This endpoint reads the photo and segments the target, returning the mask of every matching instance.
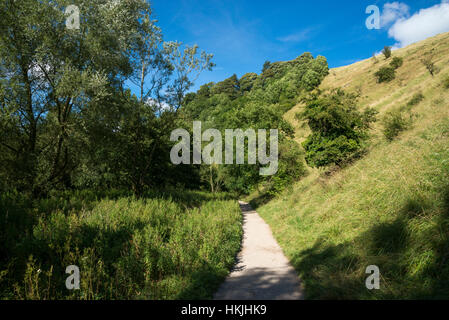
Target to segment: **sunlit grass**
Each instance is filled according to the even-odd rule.
[[[398,69],[397,79],[389,84],[375,84],[373,73],[386,62],[374,64],[370,59],[350,66],[332,70],[321,88],[345,87],[348,91],[362,90],[360,108],[370,106],[378,109],[380,119],[386,112],[402,107],[420,90],[424,95],[424,100],[408,110],[414,115],[412,126],[391,143],[382,136],[382,123],[377,123],[372,130],[371,144],[365,157],[349,166],[329,175],[322,170],[309,169],[309,175],[277,198],[267,203],[261,200],[256,192],[249,198],[262,216],[268,222],[281,246],[304,281],[306,296],[312,299],[386,299],[449,298],[449,193],[449,109],[447,103],[449,95],[445,86],[445,80],[448,74],[449,34],[444,34],[394,52],[392,56],[399,55],[404,58],[404,65]],[[370,265],[379,265],[381,273],[381,290],[368,291],[365,286],[365,268]],[[435,52],[435,58],[440,71],[433,79],[421,64],[420,59],[424,53],[432,48]],[[309,133],[299,123],[292,121],[296,127],[298,140]],[[285,116],[289,121],[302,108],[299,104]]]

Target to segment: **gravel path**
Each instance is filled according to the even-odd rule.
[[[240,202],[241,207],[244,219],[244,237],[241,251],[237,258],[237,263],[233,270],[214,296],[214,300],[298,300],[303,299],[303,293],[299,279],[295,271],[283,253],[280,247],[274,238],[269,227],[253,208],[248,203]]]

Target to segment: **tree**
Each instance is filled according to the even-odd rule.
[[[376,56],[376,52],[375,54],[374,52],[372,56],[373,64],[377,64],[379,61]]]
[[[322,94],[316,93],[307,99],[307,103],[304,111],[298,115],[299,119],[306,120],[312,132],[312,133],[303,144],[306,154],[306,160],[309,165],[316,167],[323,167],[331,164],[335,164],[339,165],[355,156],[363,147],[363,143],[368,137],[368,131],[371,123],[375,121],[376,111],[367,108],[364,112],[360,112],[357,107],[357,98],[354,94],[346,93],[343,90],[339,89],[330,93]]]
[[[434,63],[432,55],[426,55],[422,60],[421,58],[421,62],[426,68],[433,78],[437,70],[435,63]]]
[[[0,69],[5,71],[2,78],[3,91],[6,104],[2,106],[2,117],[14,119],[5,136],[15,135],[14,141],[2,141],[2,152],[6,149],[17,164],[13,169],[19,188],[32,190],[34,194],[42,193],[60,184],[70,185],[69,176],[77,165],[76,156],[81,138],[77,127],[81,122],[80,115],[90,101],[103,99],[120,85],[121,79],[125,78],[131,73],[131,65],[126,50],[132,43],[139,21],[128,17],[138,17],[140,11],[146,7],[146,1],[118,2],[111,4],[104,0],[93,2],[80,0],[75,2],[82,13],[82,22],[79,30],[69,30],[65,25],[64,8],[69,1],[47,2],[4,0],[1,5],[0,30],[9,30],[0,34]]]
[[[164,97],[162,91],[169,81],[174,70],[173,66],[169,63],[167,55],[163,48],[163,44],[162,33],[159,27],[156,26],[152,16],[151,8],[148,7],[142,14],[142,22],[138,27],[138,33],[134,34],[135,39],[134,46],[131,51],[131,60],[133,64],[133,73],[129,79],[140,89],[140,101],[144,102],[151,98],[161,112]]]
[[[221,94],[223,93],[233,100],[237,98],[240,94],[240,84],[238,79],[236,75],[235,74],[229,78],[224,80],[224,81],[217,83],[213,88],[213,94]]]
[[[175,77],[168,87],[167,91],[169,104],[175,111],[181,107],[184,95],[198,78],[202,71],[207,70],[211,71],[215,64],[212,62],[213,54],[208,54],[204,51],[199,52],[199,45],[187,46],[182,50],[182,43],[178,42],[168,42],[164,44],[165,55],[166,54],[169,62],[175,70]]]
[[[392,67],[381,67],[375,74],[376,78],[377,76],[377,81],[378,83],[389,82],[395,79],[396,75],[395,74],[395,69]]]
[[[265,61],[265,62],[262,69],[262,73],[265,73],[271,66],[271,62],[269,61]]]
[[[389,59],[390,58],[392,53],[391,48],[390,46],[385,46],[383,50],[382,51],[383,55],[384,53],[385,59]]]
[[[167,136],[176,123],[176,111],[184,100],[184,95],[201,71],[212,68],[212,55],[200,52],[198,46],[184,47],[179,43],[163,43],[161,31],[155,24],[149,4],[146,0],[124,1],[97,0],[22,1],[7,0],[0,2],[0,31],[0,62],[0,158],[2,162],[0,177],[6,177],[9,187],[32,192],[35,196],[44,195],[54,188],[83,187],[83,182],[99,185],[113,181],[119,186],[131,187],[138,193],[148,186],[162,183],[164,170],[170,167],[169,160],[160,155],[170,154],[164,149],[169,147]],[[79,6],[81,21],[79,30],[66,28],[64,9],[69,4]],[[140,90],[137,98],[125,89],[127,79],[133,81]]]
[[[255,73],[248,73],[244,75],[243,75],[239,82],[240,82],[240,89],[243,93],[245,92],[249,92],[253,88],[254,84],[258,77],[259,76]]]

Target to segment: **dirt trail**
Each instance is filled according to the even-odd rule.
[[[300,281],[295,271],[283,253],[280,247],[274,238],[269,227],[253,208],[248,204],[243,202],[239,202],[243,213],[244,221],[244,237],[240,254],[239,252],[237,263],[233,270],[214,296],[214,300],[298,300],[303,299],[303,294]]]

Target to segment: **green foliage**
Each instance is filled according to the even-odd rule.
[[[240,89],[242,93],[249,92],[251,91],[258,76],[256,73],[248,73],[244,75],[243,75],[239,82],[240,84]]]
[[[411,122],[410,119],[406,119],[402,111],[397,110],[393,111],[387,113],[384,117],[382,123],[384,127],[383,132],[387,140],[391,141],[395,139],[401,132],[406,130],[410,126]]]
[[[304,162],[304,154],[302,150],[298,148],[298,145],[293,141],[288,140],[280,146],[280,153],[278,173],[274,176],[270,178],[267,184],[266,189],[266,193],[271,196],[275,196],[281,192],[295,181],[302,177],[306,174],[306,170]]]
[[[395,69],[392,67],[381,67],[375,74],[378,83],[389,82],[395,79]]]
[[[435,64],[433,56],[430,54],[426,54],[424,58],[420,60],[422,61],[421,62],[426,68],[432,77],[436,74],[437,70],[437,68]]]
[[[423,92],[419,92],[415,94],[414,94],[410,101],[406,104],[409,106],[415,106],[417,105],[424,100],[425,97],[424,96],[422,93]]]
[[[140,201],[121,192],[110,192],[107,199],[90,191],[56,194],[50,198],[31,203],[24,197],[10,194],[0,196],[0,240],[2,241],[0,267],[0,299],[193,299],[209,299],[232,267],[235,255],[239,250],[242,233],[241,226],[241,212],[236,201],[228,200],[229,196],[225,194],[190,193],[183,190],[182,194],[178,192],[171,194],[147,193]],[[79,291],[71,292],[65,288],[65,268],[69,265],[76,265],[80,267],[81,282]]]
[[[0,34],[0,161],[1,190],[17,190],[38,198],[56,189],[97,187],[106,188],[111,186],[129,188],[139,195],[150,187],[176,185],[178,178],[187,178],[181,183],[198,186],[199,176],[194,168],[174,168],[169,161],[170,144],[168,135],[176,126],[178,108],[191,97],[183,97],[200,73],[213,67],[212,56],[199,50],[198,46],[185,46],[178,42],[163,42],[161,32],[152,16],[152,10],[146,0],[122,1],[111,7],[106,0],[92,1],[80,0],[74,3],[61,0],[57,2],[25,0],[21,1],[5,0],[0,5],[0,30],[11,30]],[[64,10],[66,4],[76,4],[82,13],[81,28],[75,32],[66,28]],[[122,87],[129,80],[140,89],[137,97]]]
[[[292,141],[293,129],[283,118],[283,114],[297,104],[298,97],[303,93],[313,90],[317,87],[328,73],[327,59],[319,55],[316,59],[309,53],[305,53],[292,61],[284,62],[266,63],[262,74],[248,73],[238,80],[235,75],[219,83],[202,86],[199,91],[189,97],[188,102],[181,110],[182,116],[186,121],[181,125],[189,131],[192,125],[192,121],[200,120],[209,127],[219,129],[224,137],[224,129],[279,129],[279,169],[276,176],[267,178],[259,175],[259,165],[254,166],[248,165],[226,165],[202,168],[200,172],[204,187],[210,190],[227,190],[248,193],[255,187],[262,183],[266,184],[268,192],[276,193],[304,174],[303,158],[299,145]]]
[[[446,76],[443,80],[442,84],[445,89],[449,89],[449,76]]]
[[[318,95],[314,95],[308,99],[304,112],[298,115],[299,118],[307,121],[312,133],[303,144],[306,154],[306,161],[310,166],[319,167],[327,166],[331,164],[335,164],[339,165],[357,155],[363,148],[363,142],[368,138],[368,131],[371,123],[375,121],[375,116],[376,112],[372,109],[366,109],[362,114],[357,107],[357,98],[354,94],[346,93],[340,89],[329,93]]]
[[[211,95],[215,95],[224,94],[233,100],[237,98],[240,94],[240,86],[239,81],[236,75],[234,74],[233,76],[223,81],[216,84],[212,89]]]
[[[390,62],[390,66],[395,69],[396,69],[400,68],[403,64],[403,58],[399,57],[394,57],[392,61]]]
[[[384,54],[385,58],[385,59],[389,59],[390,58],[392,54],[391,47],[389,46],[385,46],[383,50],[382,49],[382,54]]]
[[[262,73],[266,72],[271,66],[271,62],[270,61],[266,61],[263,66],[262,71]]]

